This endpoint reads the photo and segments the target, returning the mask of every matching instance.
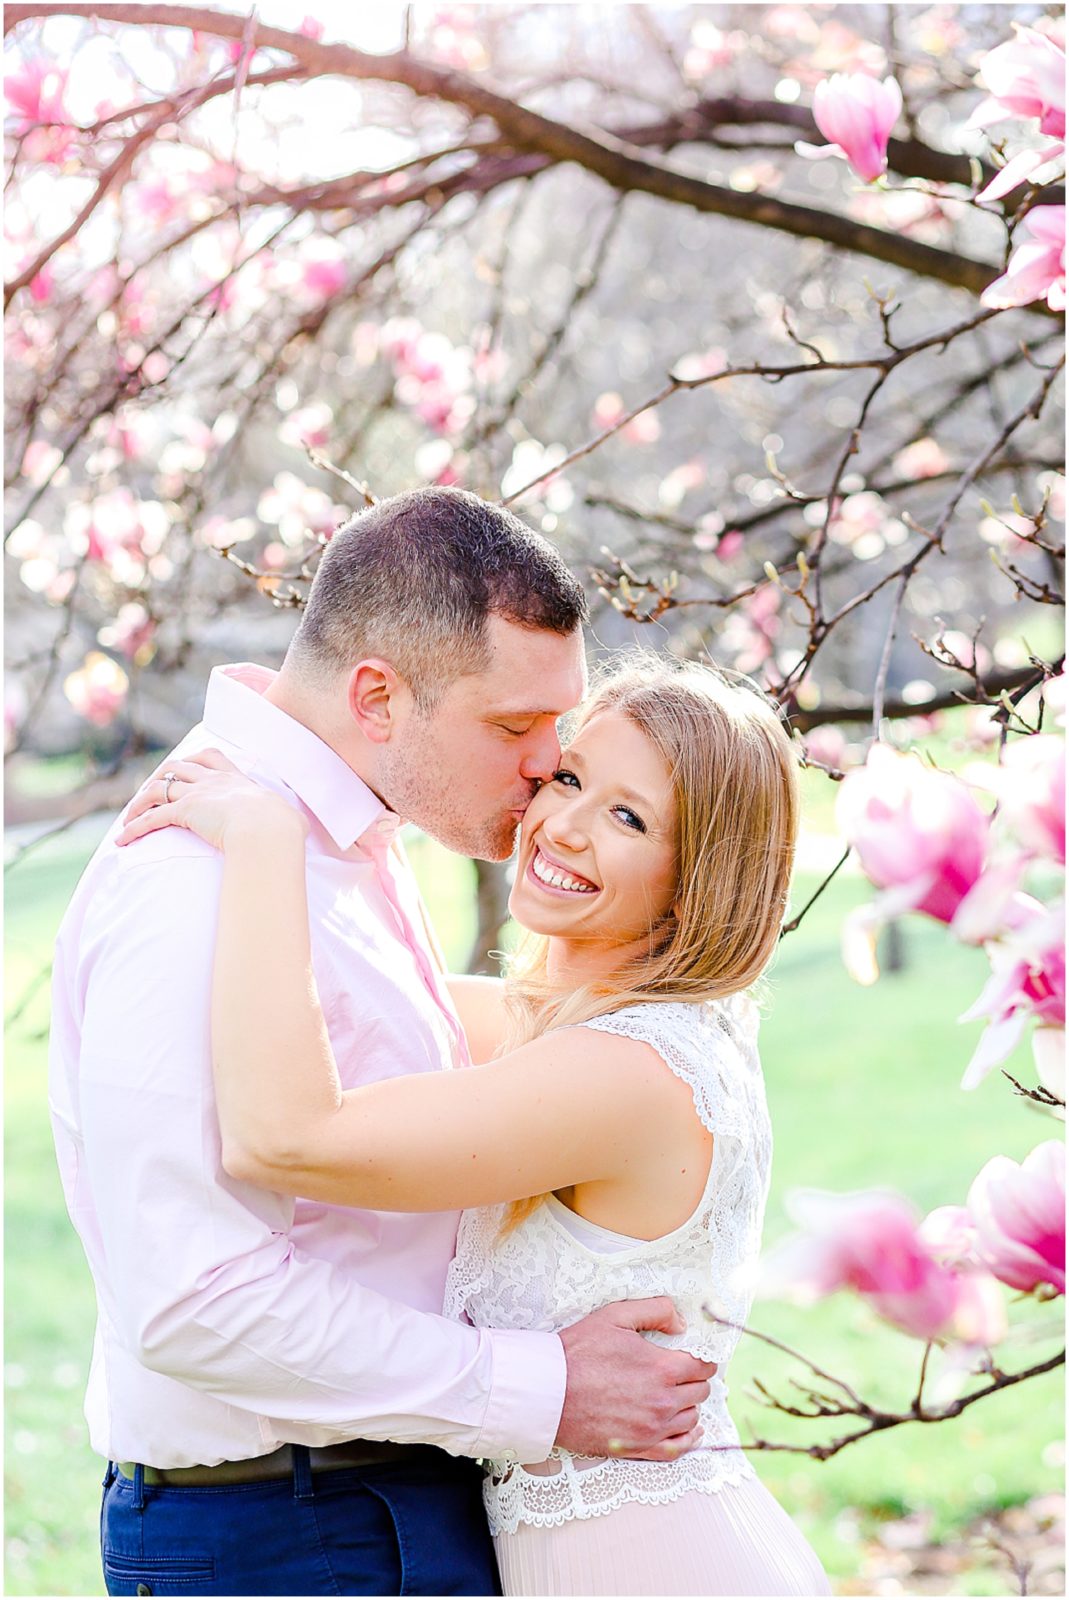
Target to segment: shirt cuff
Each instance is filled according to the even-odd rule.
[[[523,1462],[538,1463],[548,1458],[558,1431],[565,1398],[567,1370],[563,1344],[557,1334],[510,1330],[483,1330],[489,1333],[492,1352],[492,1386],[482,1428],[471,1454],[496,1461],[507,1457]]]

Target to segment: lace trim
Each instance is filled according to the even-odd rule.
[[[675,1463],[607,1461],[582,1471],[567,1464],[561,1473],[549,1476],[528,1473],[521,1467],[507,1467],[502,1475],[489,1477],[484,1488],[484,1500],[492,1535],[514,1532],[522,1524],[544,1527],[563,1525],[566,1521],[605,1515],[626,1503],[667,1504],[690,1492],[715,1493],[726,1486],[736,1485],[755,1476],[752,1465],[738,1449],[721,1452],[698,1452]]]
[[[745,1064],[744,1080],[760,1075],[756,1054],[756,1009],[737,1006],[733,1011],[726,1002],[712,1002],[702,1005],[670,1002],[631,1006],[590,1020],[579,1025],[651,1044],[672,1072],[690,1085],[699,1118],[709,1132],[744,1139],[754,1132],[748,1093],[750,1083],[739,1084],[739,1064]],[[724,1042],[733,1047],[724,1053]]]

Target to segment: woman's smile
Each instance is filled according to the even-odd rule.
[[[552,894],[590,897],[599,893],[599,886],[560,863],[546,853],[540,845],[535,844],[527,866],[527,876],[539,889]]]

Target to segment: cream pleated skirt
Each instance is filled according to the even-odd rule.
[[[692,1491],[667,1504],[629,1503],[601,1516],[572,1520],[553,1528],[525,1524],[494,1539],[505,1596],[819,1596],[831,1594],[828,1580],[811,1547],[769,1491],[754,1477],[707,1494]]]

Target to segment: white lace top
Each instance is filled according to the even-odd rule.
[[[671,1295],[688,1323],[685,1335],[646,1335],[720,1364],[709,1399],[701,1409],[704,1447],[670,1463],[576,1457],[555,1447],[548,1462],[532,1466],[505,1459],[491,1463],[484,1492],[493,1533],[512,1531],[521,1523],[556,1526],[571,1518],[603,1514],[628,1501],[665,1502],[692,1490],[709,1492],[753,1474],[727,1410],[723,1375],[749,1311],[769,1178],[771,1134],[756,1044],[757,1010],[745,996],[725,1002],[642,1004],[591,1021],[584,1026],[647,1042],[692,1089],[697,1115],[715,1137],[709,1175],[700,1203],[687,1221],[664,1237],[621,1247],[621,1236],[607,1232],[601,1246],[592,1238],[588,1222],[575,1229],[557,1205],[543,1204],[506,1235],[499,1234],[506,1206],[465,1211],[446,1288],[446,1314],[483,1327],[558,1331],[611,1301],[660,1295]],[[729,1324],[710,1320],[706,1307]]]

